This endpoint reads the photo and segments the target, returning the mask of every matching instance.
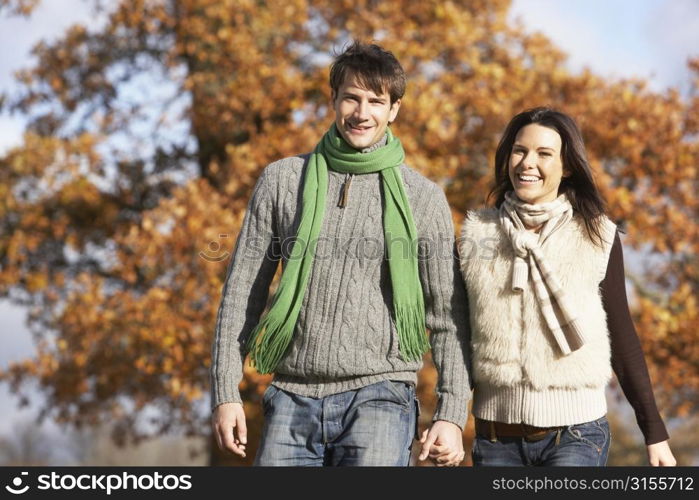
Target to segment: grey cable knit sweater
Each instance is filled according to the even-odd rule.
[[[400,357],[397,332],[391,315],[392,301],[390,276],[384,254],[384,237],[382,219],[383,196],[379,174],[345,175],[331,170],[324,218],[311,274],[291,344],[276,370],[273,384],[282,389],[305,396],[320,397],[361,387],[384,380],[396,380],[416,384],[416,373],[423,363],[405,361]],[[309,156],[296,156],[275,162],[265,168],[253,192],[228,272],[217,320],[211,372],[212,384],[212,408],[227,402],[241,402],[238,385],[242,378],[245,340],[259,320],[268,299],[270,284],[281,259],[284,265],[292,249],[291,240],[296,234],[300,216],[303,169]],[[431,333],[432,354],[439,373],[437,389],[438,405],[433,420],[446,420],[465,427],[470,389],[468,370],[469,327],[467,299],[454,250],[454,232],[449,208],[443,192],[438,186],[403,164],[401,173],[419,236],[419,269],[426,306],[426,324]],[[344,184],[351,176],[346,206],[339,206]]]

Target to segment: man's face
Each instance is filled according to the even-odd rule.
[[[336,96],[333,91],[332,102],[335,112],[335,121],[337,129],[346,142],[352,147],[359,150],[369,147],[383,138],[388,124],[395,120],[400,106],[400,99],[391,104],[390,95],[386,92],[378,95],[362,86],[354,76],[350,75],[340,87]]]

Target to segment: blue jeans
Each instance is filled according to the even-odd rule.
[[[414,386],[402,382],[384,381],[355,390],[348,391],[321,398],[306,397],[285,391],[270,384],[263,397],[263,407],[265,418],[260,447],[256,456],[255,465],[270,466],[409,466],[411,444],[416,434],[418,406]]]
[[[477,435],[474,441],[472,456],[474,466],[605,466],[611,438],[607,418],[603,417],[594,421],[565,427],[560,433],[552,432],[539,441],[529,442],[519,437],[498,437],[496,442],[491,442],[488,436]]]

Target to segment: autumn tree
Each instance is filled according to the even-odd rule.
[[[507,22],[509,0],[414,1],[218,0],[135,0],[106,3],[94,0],[95,24],[72,26],[59,40],[34,46],[35,64],[17,73],[20,91],[1,97],[2,109],[29,117],[22,144],[0,158],[0,295],[28,308],[37,355],[9,367],[0,377],[21,393],[24,381],[36,380],[45,394],[44,415],[77,426],[113,422],[116,440],[137,439],[173,430],[199,435],[209,433],[208,380],[210,345],[228,259],[253,185],[261,169],[273,159],[310,150],[331,122],[327,68],[332,56],[353,38],[378,41],[395,53],[409,74],[409,88],[394,129],[403,142],[410,165],[444,187],[458,223],[465,210],[482,205],[491,181],[492,158],[499,136],[510,117],[528,106],[549,105],[569,111],[582,126],[593,166],[614,219],[625,224],[625,244],[654,262],[629,274],[637,323],[665,414],[681,416],[696,411],[699,401],[699,352],[696,299],[699,282],[696,193],[699,158],[699,80],[687,97],[673,89],[654,93],[643,80],[608,81],[587,70],[575,75],[565,69],[566,56],[544,37]],[[268,380],[247,367],[242,390],[253,435],[260,424],[258,399]],[[35,0],[0,0],[0,10],[30,16]],[[690,64],[699,76],[699,60]]]

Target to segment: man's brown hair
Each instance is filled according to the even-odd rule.
[[[354,76],[360,84],[378,95],[387,92],[390,96],[391,104],[402,98],[405,92],[406,84],[406,78],[403,68],[392,53],[375,44],[365,44],[356,40],[342,53],[336,58],[331,67],[330,76],[330,85],[336,97],[341,85],[350,77]]]

